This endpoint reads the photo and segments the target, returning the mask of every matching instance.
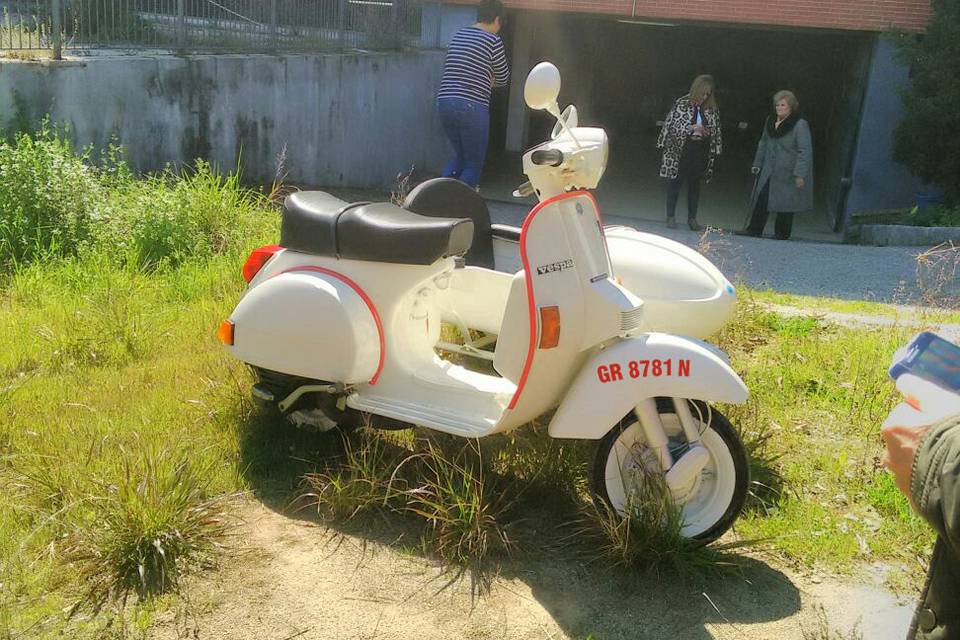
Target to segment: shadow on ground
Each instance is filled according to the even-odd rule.
[[[321,523],[309,502],[297,501],[302,474],[317,470],[343,452],[340,434],[310,434],[288,427],[276,414],[256,413],[241,428],[241,454],[246,476],[259,502],[280,519],[278,527],[297,541],[283,543],[305,545],[326,555],[359,553],[359,559],[350,559],[359,577],[364,571],[364,558],[373,552],[388,567],[375,572],[380,576],[412,561],[425,571],[406,577],[398,587],[382,587],[367,599],[377,600],[386,589],[418,611],[414,616],[437,615],[436,607],[448,607],[473,620],[479,629],[497,626],[488,618],[502,616],[514,630],[502,637],[554,637],[587,638],[682,638],[694,640],[715,638],[716,629],[769,624],[797,629],[793,616],[801,610],[800,592],[786,575],[757,558],[730,555],[739,568],[718,573],[681,575],[671,572],[638,574],[586,561],[561,524],[563,518],[546,506],[540,513],[524,514],[524,533],[519,536],[520,550],[496,564],[492,590],[479,594],[469,575],[446,574],[420,543],[420,530],[397,514],[377,514],[343,522]],[[546,619],[537,633],[518,630],[518,617]],[[299,605],[323,609],[325,602],[304,602]],[[340,637],[329,630],[315,637]],[[505,590],[510,600],[522,603],[503,604]],[[345,585],[355,580],[344,576]],[[498,637],[478,633],[475,637]]]

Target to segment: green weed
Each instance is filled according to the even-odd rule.
[[[96,479],[91,484],[94,491],[81,497],[90,507],[74,525],[63,553],[66,561],[76,566],[84,591],[74,610],[90,607],[95,613],[111,602],[124,603],[133,593],[142,600],[177,588],[185,572],[210,561],[230,529],[229,497],[211,492],[210,470],[190,462],[185,454],[174,455],[166,451],[152,451],[148,448],[139,459],[124,458],[122,475],[117,483]]]
[[[509,486],[497,485],[484,469],[482,452],[478,442],[472,441],[455,451],[446,452],[429,439],[426,450],[417,457],[420,473],[415,485],[406,491],[407,503],[406,510],[426,520],[428,537],[431,541],[433,551],[450,564],[471,570],[476,578],[485,575],[487,556],[510,552],[514,545],[508,531],[508,514],[515,501]]]
[[[303,476],[307,491],[299,498],[316,508],[320,516],[325,520],[344,519],[349,520],[362,513],[377,510],[387,511],[403,506],[402,496],[407,487],[406,479],[401,473],[404,459],[410,453],[391,444],[387,439],[372,431],[364,429],[356,434],[341,434],[343,451],[339,459],[332,461],[331,468],[321,472],[308,473]]]
[[[632,477],[626,491],[625,515],[620,514],[604,501],[595,501],[584,505],[573,536],[585,543],[582,551],[590,561],[606,566],[612,566],[633,570],[682,574],[690,571],[699,572],[722,570],[739,566],[722,550],[749,543],[737,543],[707,547],[682,535],[684,524],[681,508],[675,504],[662,474],[649,471],[642,465]]]
[[[13,142],[0,142],[0,270],[14,263],[27,263],[50,256],[75,255],[90,238],[93,224],[102,214],[105,201],[105,192],[90,164],[88,152],[77,153],[72,147],[65,131],[55,128],[45,122],[35,135],[24,133],[17,134]]]

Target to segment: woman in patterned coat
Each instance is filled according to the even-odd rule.
[[[671,228],[676,228],[675,211],[682,184],[687,183],[688,224],[691,230],[701,230],[696,218],[698,209],[701,179],[709,182],[712,175],[715,158],[722,153],[722,136],[719,115],[714,96],[714,81],[711,75],[700,75],[694,79],[688,94],[679,98],[667,115],[657,142],[657,147],[663,150],[660,176],[669,179],[667,194],[667,225]]]

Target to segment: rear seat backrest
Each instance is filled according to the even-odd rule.
[[[472,246],[465,256],[466,264],[492,269],[494,268],[490,216],[486,201],[473,189],[464,183],[451,178],[435,178],[424,182],[413,189],[404,200],[403,208],[421,215],[435,217],[469,218],[473,221],[474,228]]]

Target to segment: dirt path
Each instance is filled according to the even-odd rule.
[[[167,638],[294,640],[387,639],[407,640],[576,638],[611,639],[803,639],[802,628],[816,629],[815,605],[823,605],[833,630],[846,631],[861,618],[861,629],[869,640],[903,639],[911,610],[882,591],[799,574],[769,565],[770,560],[749,559],[744,575],[685,582],[674,579],[623,579],[568,559],[542,557],[506,565],[487,595],[473,599],[468,578],[450,584],[437,567],[423,557],[354,536],[336,534],[318,524],[275,512],[253,501],[243,508],[244,524],[234,552],[216,573],[205,575],[190,588],[190,613],[159,622],[152,637]]]

